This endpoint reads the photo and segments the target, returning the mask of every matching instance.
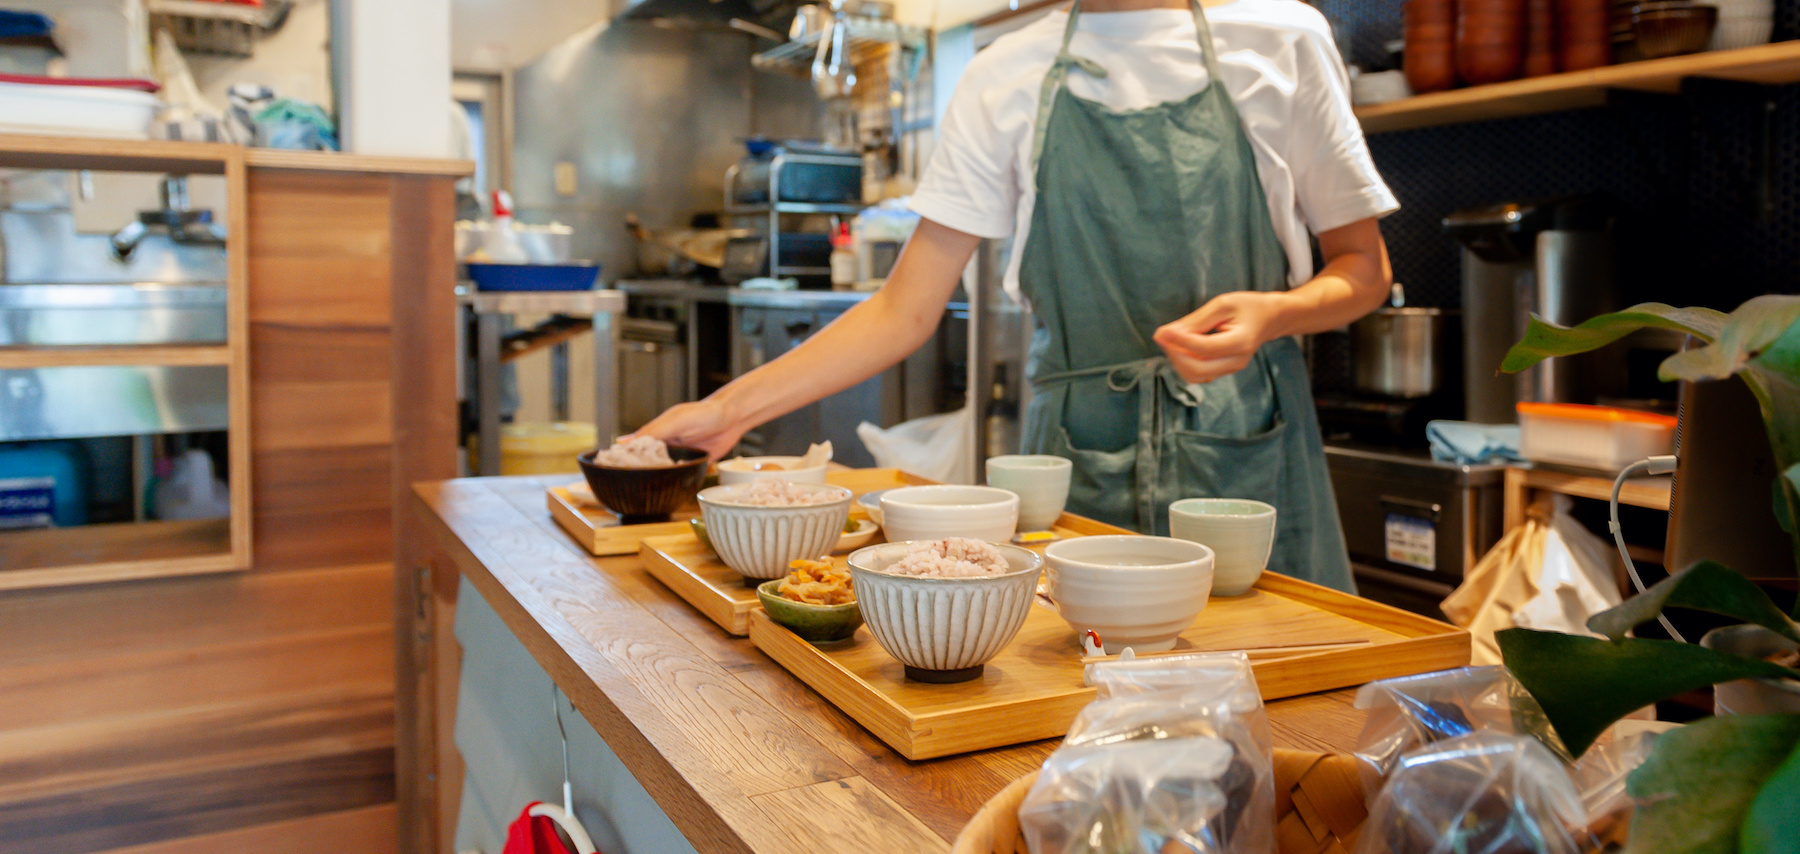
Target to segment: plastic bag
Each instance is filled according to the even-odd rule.
[[[1441,605],[1450,621],[1471,631],[1473,664],[1499,664],[1501,659],[1494,633],[1502,629],[1519,626],[1572,634],[1590,635],[1584,621],[1593,614],[1619,604],[1621,600],[1613,579],[1610,548],[1569,515],[1570,501],[1565,495],[1533,503],[1525,523],[1507,534],[1465,577],[1464,582]]]
[[[1082,711],[1059,749],[1048,760],[1020,809],[1021,829],[1035,854],[1113,854],[1181,852],[1269,853],[1274,851],[1274,790],[1268,721],[1247,659],[1240,653],[1109,663],[1097,668],[1095,681],[1101,697]]]
[[[916,475],[943,483],[968,484],[975,482],[972,452],[973,430],[972,409],[965,407],[954,412],[923,417],[885,429],[868,422],[861,422],[855,430],[879,467],[898,468]]]
[[[1531,736],[1544,744],[1555,755],[1566,760],[1568,755],[1536,700],[1501,666],[1462,668],[1371,682],[1359,689],[1355,699],[1356,708],[1369,710],[1355,753],[1366,793],[1373,799],[1405,753],[1424,746],[1477,733]]]
[[[1356,854],[1578,854],[1586,837],[1586,814],[1577,790],[1561,761],[1538,741],[1526,736],[1481,732],[1439,742],[1403,755],[1375,803],[1358,839]]]

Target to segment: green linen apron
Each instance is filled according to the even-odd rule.
[[[1188,385],[1175,372],[1151,337],[1159,326],[1190,313],[1214,296],[1236,290],[1276,291],[1287,288],[1288,258],[1274,231],[1252,150],[1221,76],[1209,26],[1197,0],[1190,1],[1209,80],[1205,89],[1186,99],[1126,112],[1073,96],[1064,84],[1072,68],[1102,78],[1106,69],[1068,51],[1081,12],[1078,0],[1071,9],[1061,51],[1042,85],[1033,149],[1037,196],[1018,279],[1037,319],[1029,366],[1034,395],[1024,419],[1024,450],[1068,457],[1074,464],[1069,503],[1071,511],[1146,533],[1168,534],[1168,504],[1186,497],[1229,497],[1262,500],[1277,507],[1278,530],[1269,569],[1345,590],[1353,587],[1302,351],[1293,338],[1263,344],[1246,369],[1202,385]]]

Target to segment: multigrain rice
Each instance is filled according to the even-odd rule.
[[[639,435],[624,441],[616,442],[611,447],[596,453],[593,462],[597,465],[618,468],[658,468],[671,467],[676,464],[669,454],[665,442],[649,435]]]
[[[809,489],[778,478],[764,478],[753,481],[737,491],[718,497],[722,502],[739,505],[770,507],[785,507],[808,506],[831,503],[842,500],[842,492],[831,489]]]
[[[983,541],[967,538],[948,538],[939,540],[914,543],[902,559],[888,566],[884,571],[888,574],[915,577],[954,578],[980,577],[1004,574],[1011,570],[1005,558],[995,547]]]

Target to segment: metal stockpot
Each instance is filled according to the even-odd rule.
[[[1424,397],[1435,392],[1442,384],[1444,365],[1445,315],[1439,308],[1384,307],[1351,325],[1354,360],[1354,381],[1357,392],[1400,398]]]

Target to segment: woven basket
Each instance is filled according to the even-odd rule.
[[[1279,749],[1274,750],[1276,834],[1278,854],[1348,854],[1367,814],[1355,761],[1351,756]],[[1028,850],[1018,825],[1017,812],[1038,775],[1034,772],[1010,783],[983,806],[963,829],[953,846],[952,854],[1025,854]]]

